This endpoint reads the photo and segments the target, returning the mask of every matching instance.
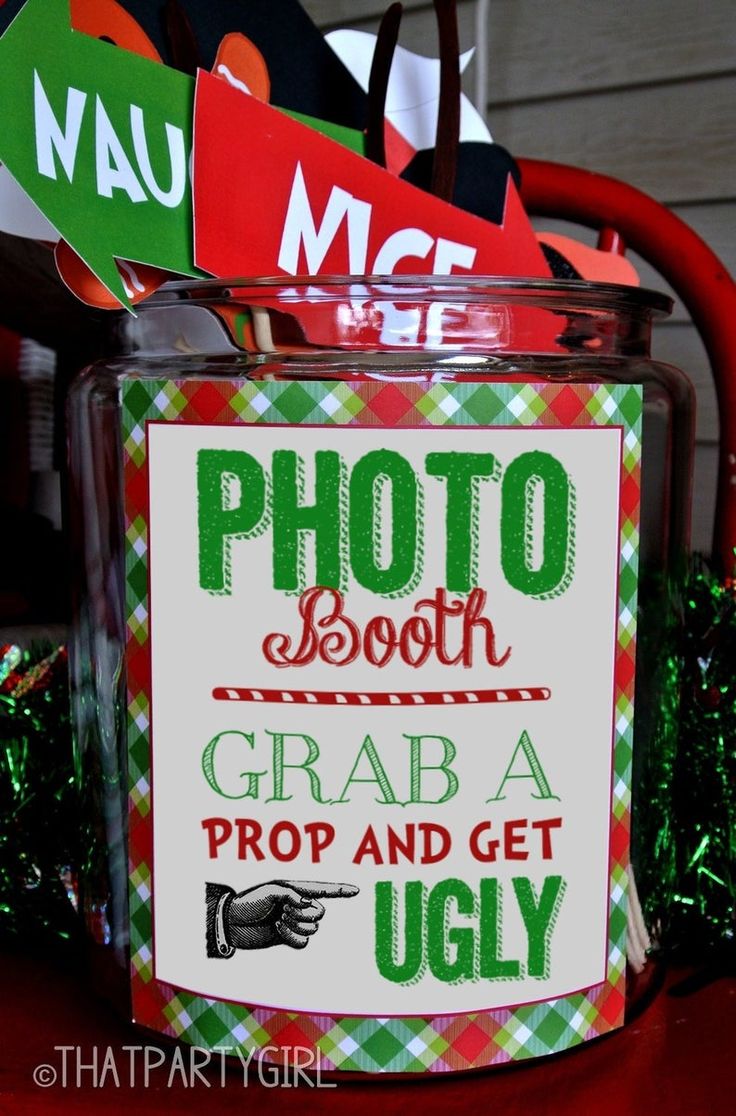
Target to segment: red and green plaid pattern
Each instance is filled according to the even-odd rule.
[[[195,1045],[249,1049],[310,1047],[321,1068],[381,1073],[465,1070],[557,1052],[622,1025],[625,995],[626,884],[631,772],[637,583],[642,393],[640,386],[534,383],[448,382],[433,384],[387,382],[250,382],[241,380],[149,379],[131,374],[123,379],[122,437],[124,446],[128,639],[127,643],[131,974],[134,1018],[139,1023]],[[296,424],[396,426],[617,426],[623,429],[618,625],[615,683],[615,753],[611,810],[609,951],[606,981],[589,990],[552,1001],[480,1013],[383,1019],[299,1014],[204,998],[157,981],[153,974],[152,891],[152,833],[149,748],[150,656],[148,641],[146,423],[150,421],[244,424]]]

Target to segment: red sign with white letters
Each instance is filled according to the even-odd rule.
[[[407,183],[305,125],[210,74],[199,71],[195,95],[194,162],[195,264],[217,276],[336,274],[455,274],[548,276],[549,269],[510,177],[503,225],[495,225],[463,211]],[[231,141],[223,143],[223,121],[227,123]]]

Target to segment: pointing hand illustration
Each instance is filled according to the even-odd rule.
[[[318,929],[326,907],[318,900],[353,897],[360,892],[357,886],[345,883],[286,880],[276,880],[261,884],[236,894],[232,889],[207,883],[208,932],[208,954],[212,956],[231,956],[235,949],[256,949],[285,944],[295,949],[303,949]]]

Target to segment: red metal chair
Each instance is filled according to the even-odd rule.
[[[604,232],[604,243],[618,233],[617,251],[629,247],[651,263],[681,298],[701,336],[708,355],[716,387],[720,424],[719,476],[712,556],[728,579],[733,575],[736,550],[736,285],[715,253],[679,218],[648,195],[616,179],[566,165],[531,159],[518,159],[522,175],[522,196],[528,211],[533,215],[566,219]]]

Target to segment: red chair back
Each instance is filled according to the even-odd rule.
[[[672,287],[686,307],[705,345],[715,383],[719,410],[720,432],[719,476],[712,556],[728,579],[733,575],[736,550],[736,285],[719,259],[698,235],[668,209],[644,193],[616,179],[566,165],[531,159],[518,159],[522,175],[522,196],[528,211],[533,215],[566,219],[591,228],[615,230],[627,245],[650,263]]]

